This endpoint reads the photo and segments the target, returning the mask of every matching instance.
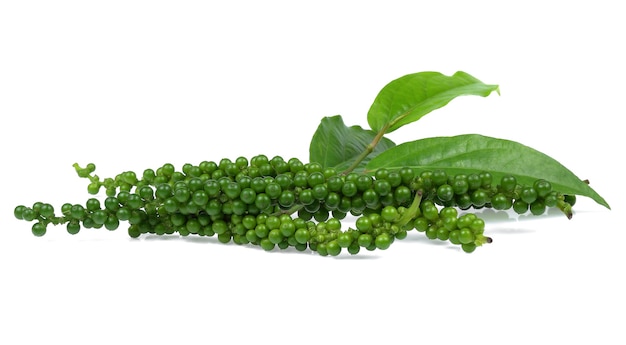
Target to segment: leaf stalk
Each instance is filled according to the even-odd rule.
[[[390,125],[388,124],[382,128],[376,135],[370,144],[367,145],[365,149],[347,169],[342,172],[343,175],[347,175],[359,166],[362,161],[370,154],[371,154],[376,146],[380,141],[383,137]]]

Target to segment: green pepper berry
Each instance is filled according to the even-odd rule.
[[[46,225],[39,222],[38,222],[34,224],[33,224],[31,229],[32,229],[33,236],[34,235],[38,237],[45,235],[46,231]]]
[[[515,177],[510,175],[506,175],[501,178],[500,185],[500,187],[503,192],[512,192],[515,188],[517,185],[517,181]]]
[[[380,249],[381,250],[385,250],[389,248],[392,243],[393,239],[390,235],[386,233],[379,234],[381,235],[376,236],[375,241],[376,248]]]
[[[381,216],[384,221],[391,222],[395,222],[399,217],[399,213],[396,207],[390,205],[383,208],[382,213],[381,211]]]
[[[452,200],[455,194],[452,186],[446,183],[444,183],[439,186],[436,193],[438,198],[442,201],[445,202]]]

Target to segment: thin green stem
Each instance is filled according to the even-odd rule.
[[[420,206],[422,198],[422,191],[418,190],[411,205],[410,206],[396,223],[397,225],[402,226],[406,225],[407,223],[421,214],[420,210]]]
[[[376,146],[380,141],[383,137],[389,127],[389,124],[381,128],[381,129],[374,138],[371,143],[367,145],[365,149],[347,169],[342,172],[343,175],[346,175],[351,172],[358,167],[363,160],[370,154],[371,154]]]
[[[292,215],[293,214],[297,212],[305,206],[302,205],[297,205],[285,210],[281,210],[273,213],[270,215],[278,216],[284,214]]]
[[[572,219],[573,215],[572,206],[568,203],[561,199],[560,198],[557,202],[557,207],[566,215],[568,219]]]

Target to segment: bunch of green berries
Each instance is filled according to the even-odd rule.
[[[116,230],[124,220],[129,223],[128,233],[133,239],[143,234],[215,236],[222,243],[233,242],[240,245],[257,245],[268,251],[293,247],[299,251],[309,250],[324,255],[337,256],[344,250],[351,254],[357,254],[363,248],[368,251],[388,249],[394,241],[406,238],[408,231],[417,230],[433,240],[448,241],[469,253],[492,239],[484,235],[485,223],[473,213],[459,214],[459,210],[488,207],[500,210],[512,209],[519,214],[542,215],[548,207],[556,207],[570,217],[575,198],[555,191],[547,180],[538,180],[531,186],[519,185],[514,176],[506,176],[495,183],[490,173],[449,175],[444,171],[418,171],[408,167],[395,170],[379,169],[372,174],[352,172],[343,173],[314,162],[305,164],[295,157],[285,161],[280,155],[270,159],[262,154],[251,158],[223,159],[218,162],[204,161],[197,165],[185,164],[180,172],[168,163],[155,170],[146,168],[140,176],[129,170],[111,178],[101,179],[95,174],[95,164],[74,165],[78,176],[89,179],[88,192],[93,196],[83,204],[62,204],[60,216],[56,214],[53,205],[37,201],[30,207],[19,205],[13,211],[17,219],[34,222],[31,232],[36,236],[44,236],[49,225],[65,225],[69,234],[77,234],[84,228]],[[354,228],[343,229],[341,222],[348,216],[356,217]],[[102,201],[95,197],[103,188],[107,196]]]

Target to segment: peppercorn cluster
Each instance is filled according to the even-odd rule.
[[[351,254],[358,254],[362,248],[369,251],[388,249],[394,241],[406,238],[408,231],[416,230],[432,240],[448,241],[471,253],[479,246],[492,241],[484,234],[485,222],[474,214],[462,211],[484,207],[540,215],[551,207],[557,207],[570,217],[575,198],[555,191],[547,180],[538,180],[531,186],[520,185],[514,176],[506,175],[496,182],[489,172],[450,175],[443,170],[421,171],[408,167],[397,169],[379,169],[374,172],[340,172],[313,162],[306,164],[296,158],[285,160],[278,155],[270,159],[263,154],[251,158],[223,159],[218,162],[204,161],[197,165],[185,164],[180,171],[168,163],[155,170],[146,168],[141,176],[131,171],[120,173],[114,178],[101,179],[95,174],[95,165],[74,166],[79,176],[90,180],[87,190],[93,196],[83,204],[62,204],[60,215],[56,215],[53,205],[37,201],[30,207],[19,205],[13,211],[17,219],[33,221],[32,231],[35,236],[44,236],[49,225],[65,224],[69,234],[78,234],[82,228],[117,230],[121,221],[129,222],[128,233],[133,239],[143,234],[215,236],[222,243],[232,242],[242,245],[257,245],[266,250],[293,248],[299,251],[309,250],[324,255],[338,256],[344,249]],[[349,216],[355,218],[354,228],[343,229],[342,222]],[[102,202],[96,197],[103,188],[107,196]]]

